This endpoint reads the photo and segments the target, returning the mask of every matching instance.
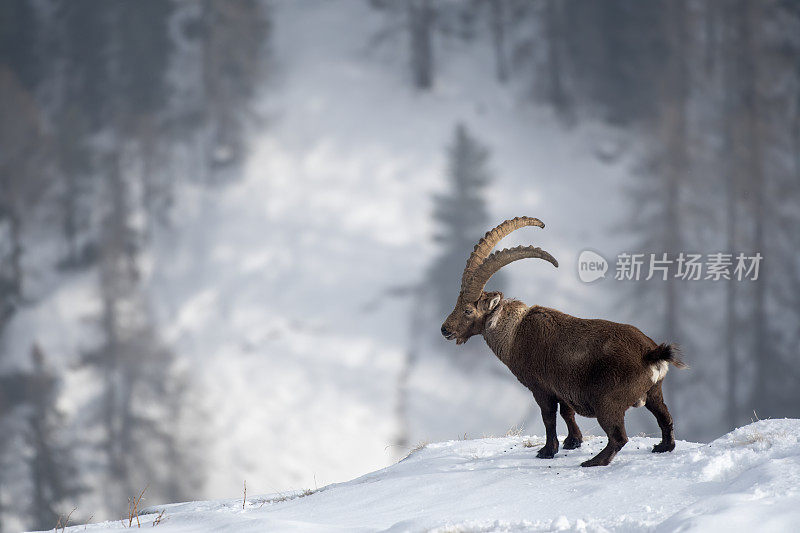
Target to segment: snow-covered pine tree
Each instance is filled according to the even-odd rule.
[[[39,109],[31,94],[23,85],[15,72],[0,64],[0,114],[4,117],[0,124],[0,144],[3,148],[0,154],[0,241],[0,334],[5,323],[22,303],[24,275],[22,261],[25,246],[24,237],[25,226],[30,219],[34,208],[43,196],[48,184],[41,162],[46,141]]]
[[[25,487],[28,481],[25,460],[26,447],[25,440],[26,423],[25,416],[27,404],[27,388],[29,374],[18,369],[11,370],[7,369],[0,375],[0,532],[17,531],[23,528],[27,522],[24,501],[19,495],[19,486]],[[9,364],[8,355],[0,352],[0,359],[5,365]]]
[[[176,380],[174,355],[162,345],[152,322],[140,283],[139,257],[140,236],[130,222],[131,207],[130,192],[121,172],[110,174],[108,182],[109,208],[103,225],[99,261],[102,309],[99,323],[102,342],[95,349],[85,354],[82,361],[84,367],[97,376],[98,389],[86,407],[90,415],[86,419],[91,426],[86,431],[103,435],[94,444],[103,457],[100,473],[103,479],[105,506],[112,513],[124,512],[127,500],[147,487],[150,502],[180,500],[197,495],[202,468],[199,464],[172,463],[169,468],[162,467],[171,458],[194,452],[189,447],[193,441],[174,406],[186,402],[185,391]]]
[[[31,484],[30,519],[27,524],[31,529],[44,530],[54,527],[61,516],[65,516],[76,506],[76,499],[85,489],[80,480],[80,474],[76,461],[76,441],[67,435],[66,421],[57,405],[58,396],[60,391],[60,382],[47,367],[44,351],[37,345],[33,345],[31,355],[33,369],[29,377],[26,398],[29,405],[27,416],[28,424],[27,443],[31,451],[28,460]]]
[[[204,1],[195,6],[182,6],[186,30],[184,35],[191,57],[198,60],[198,80],[188,89],[187,100],[191,105],[181,111],[180,120],[193,127],[192,135],[199,134],[199,156],[204,158],[203,180],[210,184],[225,183],[239,176],[246,152],[246,132],[258,115],[253,106],[257,88],[264,80],[269,50],[267,43],[270,32],[269,5],[253,0],[239,0],[232,2]]]
[[[433,238],[440,250],[426,272],[426,281],[429,291],[434,320],[443,320],[450,311],[459,292],[461,276],[468,257],[477,241],[494,225],[486,207],[485,192],[492,179],[488,163],[490,154],[488,148],[473,137],[464,124],[457,124],[454,130],[452,142],[448,149],[447,190],[434,195],[433,215],[435,231]],[[490,280],[487,290],[501,290],[503,277],[501,272]]]
[[[435,83],[437,68],[438,40],[452,38],[467,42],[475,36],[476,16],[481,10],[481,2],[450,2],[439,0],[406,0],[402,2],[391,0],[371,0],[371,5],[385,13],[386,22],[384,27],[373,39],[375,44],[387,41],[404,50],[407,58],[407,68],[411,84],[417,90],[426,91],[431,89]],[[496,62],[497,75],[503,82],[507,76],[505,32],[509,16],[502,4],[508,0],[500,0],[488,6],[493,44]]]
[[[75,456],[77,442],[68,436],[68,424],[56,406],[60,392],[60,381],[47,369],[43,352],[35,344],[31,352],[31,364],[23,368],[8,369],[0,375],[0,531],[11,531],[26,528],[42,530],[54,527],[60,516],[69,512],[84,489]],[[15,365],[19,362],[5,360],[4,365]]]
[[[84,359],[84,369],[95,371],[100,391],[93,404],[107,414],[93,429],[107,428],[110,444],[104,450],[116,452],[130,444],[130,454],[108,455],[108,464],[92,471],[123,482],[107,486],[121,489],[108,497],[115,512],[124,507],[129,496],[151,480],[150,497],[177,500],[197,495],[203,473],[196,455],[200,438],[179,421],[195,415],[190,374],[176,372],[174,355],[163,346],[152,321],[137,262],[156,226],[168,219],[176,168],[195,158],[206,172],[185,172],[195,176],[239,170],[245,151],[246,130],[257,86],[262,80],[269,23],[263,2],[248,0],[225,3],[205,1],[194,6],[150,0],[132,3],[77,0],[71,2],[10,0],[0,5],[0,113],[5,119],[0,124],[0,260],[0,338],[8,322],[41,292],[25,271],[25,255],[62,240],[58,265],[37,264],[38,273],[48,280],[70,275],[47,269],[98,269],[101,281],[98,291],[105,306],[100,316],[101,348]],[[0,423],[7,431],[1,437],[13,450],[29,429],[13,387],[0,391]],[[14,484],[31,482],[28,469],[5,467],[26,463],[11,457],[0,466],[0,499]],[[9,527],[29,523],[30,505],[20,505],[13,513],[0,511]],[[0,353],[6,369],[18,368],[27,354]],[[77,454],[82,473],[93,468],[87,448],[81,446]],[[135,435],[151,436],[150,440],[122,444],[131,427]],[[160,462],[171,466],[151,476],[146,467]],[[84,413],[74,422],[78,430],[89,430]],[[0,380],[16,383],[17,371],[7,370]],[[73,353],[53,358],[54,369],[67,362]],[[194,100],[178,90],[189,85],[198,93]],[[81,496],[81,503],[103,491],[91,482],[93,492]],[[137,462],[144,466],[133,475],[124,472]],[[197,143],[197,150],[185,159],[187,144]],[[127,394],[134,406],[121,406]],[[37,241],[27,238],[30,230],[36,231]]]
[[[3,118],[0,122],[0,191],[0,359],[3,369],[0,375],[0,530],[12,530],[25,524],[24,512],[14,508],[11,499],[15,488],[23,484],[26,474],[23,464],[24,453],[25,413],[30,404],[26,386],[30,377],[21,371],[19,356],[11,351],[5,337],[8,325],[14,316],[29,301],[23,257],[32,245],[26,234],[49,187],[48,175],[45,170],[47,140],[40,109],[29,85],[35,84],[35,76],[24,59],[30,59],[28,51],[15,48],[5,38],[18,30],[9,28],[6,35],[0,27],[0,114]],[[31,8],[16,1],[0,6],[0,20],[5,22],[9,11],[21,17],[20,24],[23,29],[32,30],[34,22]]]
[[[471,371],[476,360],[486,354],[476,348],[479,343],[459,347],[458,353],[452,344],[444,344],[439,334],[439,328],[431,325],[440,324],[451,310],[459,293],[461,276],[467,259],[475,244],[491,227],[491,223],[484,197],[486,187],[492,182],[488,166],[489,150],[471,135],[464,123],[455,125],[452,143],[447,149],[447,189],[433,196],[433,216],[436,229],[433,238],[440,250],[427,269],[423,281],[413,291],[409,329],[410,333],[409,344],[397,382],[397,398],[396,416],[398,423],[398,434],[396,444],[404,451],[409,445],[410,422],[409,417],[409,383],[423,346],[435,343],[435,352],[449,354],[452,364],[467,365]],[[503,284],[503,273],[498,273],[491,280],[486,290],[500,290]],[[464,357],[468,353],[475,357]]]

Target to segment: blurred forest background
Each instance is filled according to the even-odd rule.
[[[342,480],[401,458],[417,441],[487,435],[524,423],[526,434],[542,430],[532,400],[478,338],[457,350],[439,337],[439,325],[454,303],[464,262],[475,241],[494,224],[517,215],[539,216],[549,227],[508,238],[541,245],[559,259],[563,268],[551,272],[536,264],[512,265],[491,282],[509,295],[574,314],[633,322],[656,340],[679,341],[693,370],[670,373],[666,394],[680,439],[709,440],[754,417],[800,416],[800,246],[800,4],[787,0],[605,0],[478,0],[200,1],[4,0],[0,5],[0,531],[52,528],[72,510],[71,523],[124,515],[130,498],[145,489],[147,503],[238,495],[245,478],[250,491],[274,492]],[[760,252],[764,258],[758,281],[577,281],[575,257],[587,246],[612,259],[619,252]],[[635,431],[656,432],[655,421],[630,416]],[[589,434],[596,421],[582,420]]]

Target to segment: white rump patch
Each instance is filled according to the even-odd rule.
[[[660,361],[656,363],[651,365],[651,370],[652,374],[651,378],[654,384],[663,379],[666,375],[669,369],[669,363],[666,361]]]

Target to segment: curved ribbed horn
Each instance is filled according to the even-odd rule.
[[[468,259],[462,276],[461,287],[462,293],[465,289],[467,284],[472,278],[475,272],[489,255],[496,244],[507,235],[520,228],[527,226],[536,226],[542,228],[546,225],[538,219],[531,217],[515,217],[514,219],[506,220],[491,230],[487,232],[483,238],[476,244],[472,253]]]
[[[462,294],[465,301],[477,301],[480,296],[481,292],[488,281],[499,269],[508,264],[515,261],[526,258],[538,258],[548,261],[558,268],[558,262],[552,255],[538,247],[528,246],[519,246],[514,248],[501,250],[490,254],[477,269],[471,279],[467,284]]]

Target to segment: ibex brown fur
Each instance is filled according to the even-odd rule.
[[[462,278],[462,285],[456,306],[442,326],[441,332],[449,340],[455,339],[458,345],[466,342],[471,336],[481,334],[494,353],[532,393],[541,410],[546,432],[546,445],[536,453],[539,458],[553,458],[559,447],[556,431],[556,416],[558,405],[569,430],[563,448],[572,450],[582,444],[582,435],[575,421],[575,413],[596,418],[608,437],[608,444],[598,455],[584,462],[582,466],[608,465],[616,454],[628,441],[623,416],[628,408],[644,406],[655,416],[662,433],[662,441],[653,447],[653,452],[671,452],[675,446],[672,418],[663,400],[662,383],[670,363],[679,368],[685,367],[673,345],[657,344],[634,326],[602,320],[576,318],[556,310],[537,306],[529,307],[517,300],[504,299],[501,292],[483,292],[484,285],[495,272],[510,262],[525,258],[541,258],[558,267],[557,260],[540,248],[522,246],[489,254],[496,243],[510,232],[525,226],[545,227],[537,218],[519,217],[504,222],[489,232],[479,241],[467,262]]]

